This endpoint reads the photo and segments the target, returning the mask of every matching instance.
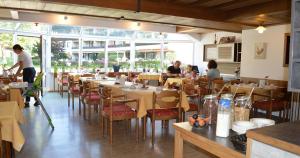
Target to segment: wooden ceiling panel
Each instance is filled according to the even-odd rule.
[[[112,18],[117,19],[123,16],[128,20],[146,22],[150,22],[159,23],[189,27],[196,28],[223,30],[237,32],[241,31],[245,25],[255,27],[262,22],[267,25],[286,23],[290,22],[290,8],[291,0],[141,0],[140,12],[136,13],[137,9],[137,0],[0,0],[0,7],[11,9],[26,9],[32,11],[36,11],[75,15],[79,15],[97,17]]]
[[[214,8],[216,8],[224,10],[231,10],[239,8],[241,8],[253,5],[267,2],[271,1],[273,0],[235,0],[230,2],[229,2],[214,6]]]

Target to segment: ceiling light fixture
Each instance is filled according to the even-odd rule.
[[[68,20],[68,16],[64,16],[64,20],[67,21]]]
[[[258,33],[262,34],[265,30],[266,32],[266,29],[263,25],[259,25],[256,29],[258,32]]]
[[[19,11],[13,10],[10,11],[12,19],[18,20],[19,19],[19,15],[18,12]]]

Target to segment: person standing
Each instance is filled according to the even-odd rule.
[[[36,73],[32,60],[32,59],[29,53],[25,52],[23,47],[18,44],[17,44],[13,46],[13,51],[18,55],[17,62],[15,65],[8,69],[9,71],[13,69],[18,67],[18,69],[15,75],[15,77],[23,75],[23,82],[28,82],[28,84],[32,84],[34,81],[34,80]],[[26,97],[25,107],[29,107],[30,97]],[[39,105],[37,101],[36,103],[35,101],[34,106],[38,106]]]

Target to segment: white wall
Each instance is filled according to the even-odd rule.
[[[198,43],[197,41],[195,44],[195,48],[194,61],[195,65],[198,65],[200,73],[201,71],[205,71],[207,68],[207,62],[203,62],[204,46],[204,45],[209,44],[214,44],[215,38],[215,33],[216,35],[217,41],[218,43],[221,37],[235,36],[237,42],[241,42],[241,37],[243,36],[239,33],[225,32],[215,32],[213,33],[209,33],[201,35],[201,38]]]
[[[242,48],[241,77],[262,78],[268,75],[270,79],[281,80],[288,80],[288,67],[283,67],[284,47],[284,37],[285,33],[289,33],[291,26],[289,25],[279,25],[277,26],[267,27],[267,30],[263,34],[259,34],[256,30],[242,30]],[[267,43],[267,55],[266,59],[254,59],[254,55],[255,43],[262,42]]]

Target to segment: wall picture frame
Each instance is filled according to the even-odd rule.
[[[267,57],[267,43],[263,42],[257,42],[259,43],[255,43],[254,50],[254,58],[257,59],[266,59]]]

